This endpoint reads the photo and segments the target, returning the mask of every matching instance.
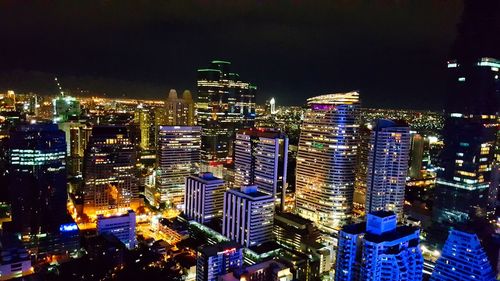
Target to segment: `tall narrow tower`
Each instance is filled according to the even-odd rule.
[[[402,122],[397,122],[379,119],[375,121],[371,136],[370,152],[368,159],[367,191],[366,194],[366,213],[378,211],[393,211],[398,215],[398,219],[402,219],[406,179],[408,170],[410,139],[410,134],[408,125]]]

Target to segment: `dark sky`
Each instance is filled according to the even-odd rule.
[[[221,1],[195,0],[129,1],[32,1],[4,0],[0,3],[0,91],[9,88],[42,92],[55,90],[51,76],[57,74],[66,88],[83,88],[116,96],[164,98],[170,88],[195,90],[196,69],[206,67],[211,59],[225,59],[233,62],[233,70],[239,73],[242,79],[252,82],[259,87],[259,101],[275,95],[278,104],[302,104],[307,97],[335,91],[359,89],[365,106],[441,109],[443,105],[445,90],[446,59],[456,34],[456,26],[463,8],[462,0],[397,0],[253,1],[235,0]]]

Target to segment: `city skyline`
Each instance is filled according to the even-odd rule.
[[[409,1],[385,2],[379,5],[355,1],[351,3],[323,1],[317,5],[298,2],[282,7],[279,3],[244,1],[235,5],[221,2],[210,8],[202,1],[193,1],[183,5],[174,3],[156,6],[144,4],[117,5],[111,2],[66,5],[37,5],[40,10],[34,17],[30,8],[11,1],[2,4],[0,17],[6,41],[19,42],[14,48],[7,43],[0,47],[0,54],[4,63],[0,67],[0,83],[18,91],[39,91],[46,94],[56,90],[48,77],[61,76],[62,86],[74,90],[78,88],[96,93],[107,93],[110,97],[161,98],[171,88],[180,88],[195,91],[196,69],[204,66],[208,60],[219,59],[231,61],[238,67],[234,70],[259,87],[259,102],[274,96],[278,104],[301,104],[306,98],[332,91],[336,92],[358,90],[364,95],[363,103],[367,106],[442,109],[445,103],[446,60],[450,58],[449,51],[452,46],[463,5],[461,0],[438,1],[422,1],[416,6]],[[16,55],[1,56],[22,53],[25,60],[12,60]],[[221,38],[225,33],[228,37],[227,44],[222,43]],[[44,38],[35,44],[38,34],[44,34]],[[17,18],[24,18],[23,24],[16,25]],[[495,24],[489,32],[494,33],[499,24]],[[426,98],[434,100],[431,104],[425,102]],[[498,50],[490,56],[498,56]],[[247,23],[252,17],[254,24]]]

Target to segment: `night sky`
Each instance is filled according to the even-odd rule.
[[[0,90],[11,88],[21,91],[56,92],[52,76],[60,76],[64,88],[82,88],[115,96],[158,98],[164,97],[170,88],[196,90],[196,69],[206,67],[213,58],[233,61],[233,71],[240,73],[241,78],[258,85],[258,101],[263,102],[267,97],[275,96],[278,104],[303,104],[307,97],[337,91],[356,89],[361,91],[363,104],[367,106],[427,109],[442,109],[445,93],[446,64],[463,8],[462,0],[405,0],[245,1],[241,0],[221,1],[195,0],[163,1],[29,1],[5,0],[0,2]]]

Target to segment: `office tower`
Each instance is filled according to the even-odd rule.
[[[352,208],[358,140],[358,126],[356,122],[359,104],[359,95],[356,91],[347,93],[331,94],[319,96],[308,99],[308,106],[301,129],[297,158],[296,179],[296,206],[298,214],[315,222],[322,231],[332,233],[350,220],[352,216]]]
[[[175,89],[171,89],[169,93],[165,104],[166,106],[166,112],[165,123],[159,125],[180,126],[194,126],[194,103],[192,97],[191,92],[187,90],[184,91],[181,98],[179,98]]]
[[[290,281],[295,280],[291,271],[289,267],[277,261],[273,260],[269,260],[259,263],[258,263],[245,267],[242,269],[227,273],[221,276],[219,280],[222,281],[240,281],[244,280],[261,281]]]
[[[368,123],[363,123],[365,124],[360,124],[359,131],[359,141],[358,149],[356,165],[355,188],[353,200],[353,204],[355,215],[361,217],[365,215],[367,183],[368,165],[368,160],[370,152],[370,145],[372,124]]]
[[[274,223],[273,232],[277,243],[287,248],[292,250],[304,252],[307,247],[315,244],[319,240],[320,234],[318,229],[312,221],[303,218],[295,214],[281,212],[277,212],[274,217]]]
[[[224,197],[224,193],[226,190],[225,182],[218,178],[214,177],[212,173],[204,173],[197,176],[191,175],[186,179],[185,194],[185,212],[186,216],[200,223],[205,224],[215,219],[222,218],[223,205]]]
[[[472,221],[483,220],[487,213],[487,205],[486,200],[490,184],[496,134],[499,128],[500,63],[499,59],[497,30],[493,27],[498,26],[498,10],[500,6],[500,2],[493,0],[476,1],[470,0],[465,0],[463,12],[456,39],[453,45],[448,63],[448,97],[445,110],[446,117],[443,132],[444,147],[440,155],[441,169],[438,175],[433,213],[435,222],[455,226],[459,224],[467,224]]]
[[[231,62],[221,61],[212,61],[208,69],[198,69],[198,74],[197,89],[198,93],[197,102],[197,124],[203,128],[202,135],[202,161],[206,164],[216,165],[231,162],[232,154],[232,143],[236,132],[240,129],[253,127],[255,116],[255,99],[256,87],[247,82],[241,80],[239,75],[230,71]]]
[[[424,146],[425,142],[423,137],[419,134],[416,133],[412,135],[411,140],[410,166],[409,171],[409,177],[415,179],[421,178],[422,161],[423,161]]]
[[[230,239],[235,241],[246,247],[257,246],[265,242],[271,241],[273,237],[274,198],[272,196],[257,190],[257,186],[244,186],[239,190],[232,189],[225,192],[224,196],[223,219],[223,225],[222,234]]]
[[[12,205],[12,231],[21,233],[34,234],[59,231],[59,226],[64,223],[67,215],[66,206],[67,195],[66,188],[67,181],[65,157],[66,153],[66,140],[63,132],[59,130],[56,124],[31,124],[29,125],[19,125],[10,131],[10,138],[8,144],[8,169],[10,180],[8,188],[10,201]]]
[[[218,244],[205,246],[199,249],[197,254],[196,277],[196,281],[217,281],[220,276],[232,271],[239,269],[243,266],[243,250],[240,245],[234,242],[223,242]]]
[[[151,138],[154,138],[153,133],[152,127],[154,126],[153,120],[154,116],[152,116],[151,111],[145,107],[141,103],[137,108],[134,113],[134,124],[138,127],[140,136],[140,147],[143,149],[148,149],[152,146],[152,142]]]
[[[125,214],[109,216],[103,216],[102,214],[97,216],[97,231],[98,235],[105,234],[112,234],[117,238],[129,249],[135,248],[136,244],[136,217],[135,213],[131,209]]]
[[[408,226],[401,226],[397,227],[397,217],[395,213],[384,211],[378,211],[367,215],[367,219],[366,223],[347,225],[340,231],[339,235],[335,276],[335,281],[374,280],[393,280],[418,281],[422,280],[423,262],[423,257],[419,247],[419,229]]]
[[[430,279],[432,281],[453,281],[457,280],[468,281],[491,281],[496,280],[492,267],[478,237],[474,234],[454,229],[449,232],[449,236],[444,245],[441,255],[437,261]]]
[[[65,122],[72,118],[78,119],[81,113],[80,103],[75,97],[61,95],[53,99],[53,120],[57,123],[61,122]]]
[[[379,119],[374,122],[371,138],[368,165],[366,201],[366,213],[385,210],[395,212],[401,220],[403,213],[404,197],[409,158],[410,138],[409,128],[407,124],[402,122],[396,122],[388,120]]]
[[[487,213],[486,206],[486,200],[490,184],[492,167],[494,160],[494,150],[498,128],[498,97],[500,90],[500,81],[498,77],[500,61],[488,58],[481,58],[474,61],[449,61],[448,66],[450,75],[454,81],[450,83],[450,90],[455,96],[452,102],[448,103],[446,120],[443,132],[444,146],[440,159],[443,170],[438,174],[437,185],[435,192],[434,218],[436,222],[454,225],[467,223],[485,217]]]
[[[126,127],[120,126],[97,126],[92,128],[92,134],[86,149],[84,159],[84,206],[83,210],[86,215],[90,217],[94,217],[98,214],[113,214],[128,210],[137,202],[138,194],[138,185],[135,174],[135,167],[137,155],[135,146],[130,141]]]
[[[182,208],[184,197],[184,191],[186,178],[192,174],[196,174],[199,172],[201,132],[201,128],[194,126],[160,126],[159,131],[158,154],[157,153],[158,169],[156,175],[156,191],[159,195],[160,201],[155,203],[167,207]]]
[[[234,145],[235,177],[235,186],[252,185],[257,185],[260,191],[274,196],[275,198],[279,192],[282,196],[282,206],[284,206],[284,196],[286,192],[287,180],[288,146],[288,137],[284,134],[273,129],[261,128],[256,129],[252,128],[241,131],[237,133]],[[285,189],[285,193],[281,192]]]

